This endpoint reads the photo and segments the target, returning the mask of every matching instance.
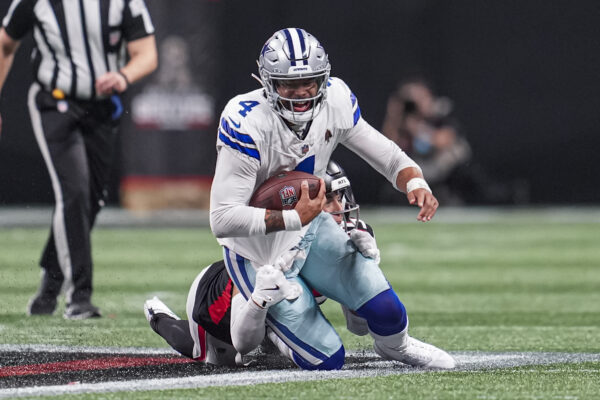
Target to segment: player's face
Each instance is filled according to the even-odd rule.
[[[278,81],[277,86],[277,91],[280,96],[289,99],[308,99],[313,98],[317,95],[318,89],[318,84],[316,78],[309,78],[307,79],[285,80]],[[285,107],[289,109],[293,107],[292,111],[299,112],[304,112],[308,110],[312,107],[312,101],[308,101],[304,102],[294,102],[292,105],[285,101],[282,102]]]
[[[342,200],[342,192],[335,192],[326,194],[326,202],[323,208],[323,211],[330,213],[343,211]],[[343,220],[343,214],[332,214],[332,216],[337,223],[341,224]]]

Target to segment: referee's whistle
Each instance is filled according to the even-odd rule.
[[[65,94],[61,89],[56,88],[52,91],[52,95],[55,99],[59,100],[61,100],[65,99]]]

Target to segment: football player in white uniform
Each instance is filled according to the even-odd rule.
[[[188,320],[181,320],[157,296],[144,302],[144,311],[151,328],[162,337],[179,353],[200,362],[206,362],[211,364],[231,366],[243,364],[247,361],[240,353],[248,353],[258,346],[268,333],[269,338],[288,358],[293,359],[289,349],[280,339],[269,330],[265,330],[267,308],[283,299],[287,293],[285,287],[288,283],[281,270],[281,264],[276,267],[261,267],[258,274],[263,282],[255,286],[251,299],[246,302],[227,274],[224,261],[220,260],[202,270],[192,284],[189,291],[186,310]],[[326,202],[322,210],[331,214],[340,227],[346,231],[359,251],[364,255],[379,260],[379,253],[372,228],[359,218],[359,206],[355,201],[350,182],[343,169],[335,161],[330,161],[325,178],[326,186]],[[342,306],[348,329],[358,335],[368,335],[368,328],[365,320],[346,308]],[[321,305],[327,298],[313,290],[316,302]],[[269,290],[276,282],[283,286],[280,291]],[[294,260],[290,259],[286,263],[290,263]]]
[[[423,177],[420,168],[393,143],[363,120],[356,97],[342,80],[329,77],[330,66],[326,52],[316,38],[302,29],[288,28],[276,32],[264,45],[259,56],[259,79],[263,88],[230,99],[222,114],[217,141],[218,158],[211,193],[210,221],[213,232],[223,247],[227,272],[246,300],[253,294],[257,268],[264,265],[277,265],[279,260],[293,254],[296,259],[285,273],[287,279],[304,289],[297,299],[280,301],[268,309],[267,324],[288,347],[296,364],[303,369],[338,369],[343,366],[345,352],[340,338],[321,312],[308,288],[312,288],[345,306],[367,320],[369,332],[374,339],[374,348],[382,357],[417,366],[453,368],[456,363],[446,352],[408,337],[408,318],[404,307],[381,272],[376,261],[359,253],[329,214],[322,212],[325,189],[323,183],[317,197],[309,200],[307,183],[294,210],[278,211],[248,206],[251,195],[259,185],[274,174],[287,170],[299,170],[323,177],[331,154],[338,144],[342,144],[357,154],[388,179],[396,189],[406,192],[409,203],[420,207],[417,220],[428,221],[435,215],[438,204]]]

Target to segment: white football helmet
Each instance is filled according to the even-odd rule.
[[[285,119],[295,124],[300,125],[308,122],[315,118],[321,110],[326,99],[326,89],[331,67],[329,63],[327,54],[316,38],[304,30],[297,28],[286,28],[275,33],[264,45],[258,58],[259,79],[265,90],[269,103],[274,110]],[[316,79],[318,90],[315,97],[302,99],[291,99],[280,96],[277,91],[278,81],[285,80],[307,79],[312,78]],[[311,100],[312,106],[307,110],[302,112],[294,111],[294,103],[303,103]]]
[[[327,166],[326,173],[323,179],[324,179],[326,186],[326,196],[340,196],[340,200],[343,210],[330,212],[330,214],[342,214],[343,216],[342,227],[347,231],[352,230],[358,222],[360,218],[359,211],[360,206],[356,203],[349,180],[345,171],[337,162],[330,160]]]

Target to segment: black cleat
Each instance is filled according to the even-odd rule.
[[[50,315],[54,313],[57,305],[57,298],[60,293],[63,281],[62,277],[53,277],[44,269],[42,269],[42,278],[40,286],[36,294],[30,301],[28,305],[27,312],[28,315]]]
[[[47,297],[39,295],[31,299],[28,305],[27,314],[31,316],[32,315],[52,315],[56,309],[57,303],[57,299],[54,297]]]

